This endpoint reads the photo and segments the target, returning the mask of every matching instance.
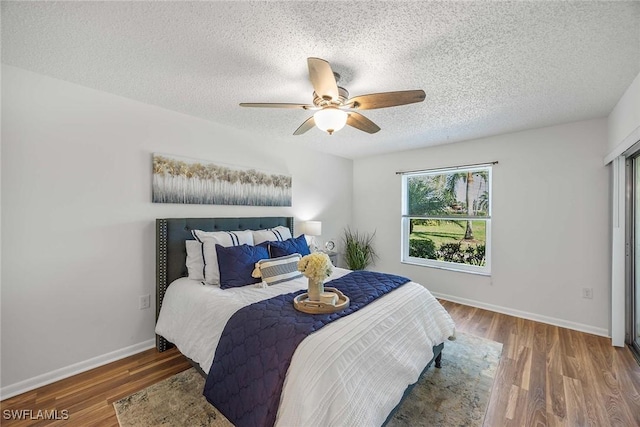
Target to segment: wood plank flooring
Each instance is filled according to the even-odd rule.
[[[506,426],[640,426],[640,368],[628,349],[611,347],[609,339],[445,301],[440,301],[456,321],[457,330],[503,343],[503,351],[485,421],[485,427]],[[174,348],[163,354],[150,350],[23,394],[1,402],[2,416],[0,423],[4,426],[119,426],[111,403],[188,368],[190,364]],[[38,416],[38,411],[67,410],[70,419],[54,421],[36,420],[6,420],[7,411],[31,410],[32,416]]]
[[[174,375],[190,367],[189,362],[174,348],[159,354],[154,348],[138,354],[19,395],[1,402],[0,424],[4,426],[119,426],[112,403],[116,401],[161,380]],[[58,420],[53,421],[38,419],[38,410],[50,412],[57,409]],[[33,411],[22,415],[22,420],[7,420],[7,411]],[[68,419],[63,421],[63,411],[68,411]]]
[[[484,425],[488,427],[499,426],[620,426],[631,427],[640,426],[640,368],[628,348],[616,348],[611,346],[610,339],[449,302],[440,301],[456,322],[457,330],[503,343],[503,351]]]

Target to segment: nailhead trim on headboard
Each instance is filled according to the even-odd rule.
[[[156,323],[158,319],[160,310],[167,287],[167,220],[163,219],[159,219],[157,222],[157,279],[156,306]],[[159,335],[156,335],[156,346],[159,352],[163,352],[169,348],[169,344],[168,341]]]

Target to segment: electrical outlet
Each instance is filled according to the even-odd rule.
[[[593,299],[593,288],[583,288],[582,291],[582,297],[586,299]]]
[[[150,296],[151,295],[147,294],[139,297],[139,310],[151,308],[150,307]]]

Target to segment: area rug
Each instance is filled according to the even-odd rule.
[[[482,426],[503,344],[458,332],[456,340],[446,342],[442,360],[442,369],[431,368],[426,371],[386,425],[390,427],[445,426]],[[231,423],[202,397],[204,379],[192,368],[113,403],[121,427],[188,426],[231,427]]]

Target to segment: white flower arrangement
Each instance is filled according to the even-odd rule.
[[[298,271],[302,272],[306,277],[313,281],[321,282],[332,274],[333,270],[333,266],[327,254],[320,252],[315,252],[301,258],[298,264]]]

